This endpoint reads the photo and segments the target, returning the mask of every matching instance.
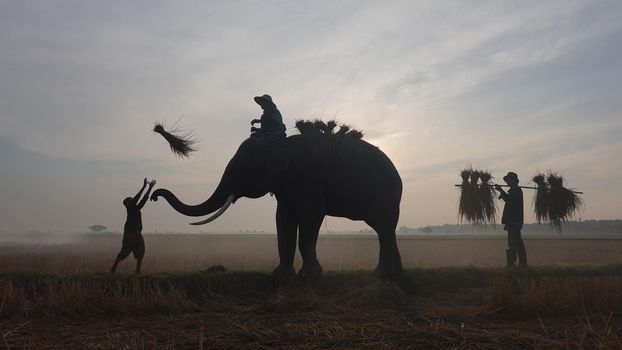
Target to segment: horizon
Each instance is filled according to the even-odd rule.
[[[525,185],[536,172],[551,169],[564,175],[568,187],[583,191],[586,208],[576,218],[599,220],[618,216],[622,211],[622,139],[621,101],[618,96],[622,74],[622,23],[618,19],[622,4],[614,1],[533,2],[528,5],[509,2],[474,5],[439,2],[430,5],[399,1],[388,4],[351,2],[302,4],[273,2],[268,6],[246,6],[241,3],[172,3],[162,2],[115,4],[65,2],[0,2],[0,112],[0,194],[0,229],[10,231],[76,231],[98,223],[120,232],[126,215],[121,200],[137,192],[144,176],[158,180],[156,187],[170,188],[186,203],[200,203],[213,192],[230,157],[249,133],[250,120],[262,114],[252,97],[270,93],[283,114],[289,136],[296,133],[293,122],[298,119],[335,119],[364,130],[365,140],[381,148],[396,165],[404,185],[399,226],[421,227],[459,221],[457,211],[459,171],[467,166],[491,170],[499,180],[509,170],[516,171]],[[275,199],[267,195],[258,200],[241,199],[216,221],[200,228],[162,202],[149,202],[143,210],[144,231],[205,231],[274,230]],[[196,130],[199,150],[189,159],[176,159],[160,136],[150,131],[155,121],[166,121],[169,125],[182,116],[181,123]],[[322,227],[355,231],[368,228],[367,224],[329,216]],[[534,221],[530,193],[525,192],[525,220]]]
[[[408,234],[431,234],[426,229],[438,230],[439,229],[454,229],[459,228],[461,234],[470,232],[476,234],[486,233],[499,234],[505,234],[503,228],[503,224],[498,223],[481,225],[466,223],[444,223],[446,224],[420,226],[416,227],[402,226],[398,227],[396,233],[401,235]],[[562,225],[563,233],[559,232],[552,226],[548,223],[528,222],[524,224],[524,229],[527,234],[532,233],[533,228],[537,229],[537,234],[554,234],[562,236],[570,229],[571,235],[576,228],[572,226],[584,224],[591,224],[595,223],[600,229],[608,229],[612,231],[605,230],[605,233],[618,234],[622,234],[622,231],[616,231],[615,228],[605,227],[604,224],[614,222],[622,225],[622,219],[605,219],[599,220],[585,219],[578,219],[566,222]],[[249,230],[213,231],[160,231],[156,230],[150,231],[144,231],[143,234],[244,234],[276,234],[276,230],[247,229]],[[6,234],[10,235],[33,234],[71,234],[122,234],[122,231],[110,230],[106,227],[103,231],[96,232],[85,229],[81,231],[72,231],[30,230],[15,232],[4,230],[0,228],[0,235]],[[334,230],[324,226],[319,231],[320,234],[376,234],[371,228]],[[433,233],[451,233],[454,231],[435,231]],[[604,232],[598,232],[593,235],[601,234]],[[584,234],[591,235],[592,233],[585,232]]]

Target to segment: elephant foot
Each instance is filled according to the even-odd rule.
[[[386,280],[395,280],[403,271],[401,263],[399,261],[393,264],[378,264],[374,271],[381,279]]]
[[[279,279],[293,279],[296,275],[295,268],[294,270],[293,266],[289,266],[279,265],[273,271],[273,276]]]
[[[319,262],[315,261],[314,263],[304,264],[303,265],[301,269],[299,270],[298,275],[300,278],[307,279],[311,279],[320,277],[323,271],[323,269],[319,263]]]

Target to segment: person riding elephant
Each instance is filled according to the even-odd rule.
[[[286,128],[283,123],[282,116],[272,99],[270,95],[265,94],[263,95],[254,97],[254,101],[263,109],[263,113],[260,119],[253,119],[250,124],[252,125],[260,123],[261,127],[259,128],[251,126],[251,136],[273,136],[285,138],[286,136]]]
[[[270,137],[250,137],[244,141],[226,167],[220,181],[212,195],[203,203],[195,205],[184,204],[168,189],[157,189],[152,196],[152,201],[162,197],[179,213],[189,216],[201,216],[214,213],[211,217],[193,224],[204,224],[216,219],[239,197],[258,198],[272,192],[277,200],[276,218],[279,264],[273,272],[279,276],[290,276],[295,274],[294,261],[297,237],[299,250],[304,262],[298,274],[304,277],[321,275],[322,268],[315,254],[319,230],[326,215],[364,221],[377,232],[380,244],[378,265],[375,270],[384,278],[393,278],[402,271],[401,259],[397,245],[395,229],[398,223],[402,190],[402,183],[398,172],[388,157],[377,147],[362,140],[362,133],[343,126],[336,133],[331,132],[337,123],[298,121],[296,125],[300,133],[286,138]]]

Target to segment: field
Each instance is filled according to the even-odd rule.
[[[134,262],[131,258],[120,264],[120,274],[113,277],[106,273],[120,245],[120,235],[104,234],[29,237],[18,242],[6,238],[0,248],[0,347],[20,349],[58,348],[67,349],[328,348],[336,349],[353,348],[476,348],[497,349],[520,348],[622,348],[622,240],[611,238],[592,239],[551,236],[530,237],[526,242],[532,269],[503,269],[505,242],[502,236],[459,237],[455,236],[401,237],[399,243],[406,271],[397,282],[381,282],[370,272],[377,260],[377,239],[372,236],[321,236],[318,246],[319,259],[327,272],[317,281],[276,281],[268,273],[276,263],[276,238],[271,235],[145,235],[147,247],[143,276],[130,275]],[[222,264],[228,271],[215,273],[207,268]]]
[[[143,265],[145,273],[201,271],[212,265],[224,265],[228,270],[245,271],[269,271],[276,266],[278,260],[276,236],[269,234],[145,234],[147,252]],[[49,273],[60,275],[107,272],[121,245],[121,236],[116,234],[53,235],[39,234],[35,235],[5,238],[3,243],[0,235],[0,271]],[[424,236],[407,235],[399,237],[399,246],[405,268],[451,267],[455,266],[504,267],[506,241],[503,235],[455,236],[442,235]],[[605,265],[622,263],[622,241],[621,236],[602,236],[598,239],[575,236],[540,235],[529,237],[527,245],[530,265],[547,266]],[[326,271],[370,270],[374,268],[378,258],[378,241],[375,235],[320,235],[318,242],[318,257]],[[121,272],[133,272],[133,262],[131,257],[119,266]]]

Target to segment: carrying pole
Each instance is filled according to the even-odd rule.
[[[538,189],[538,187],[524,186],[518,186],[518,187],[526,189]],[[493,187],[497,185],[495,184],[478,184],[475,186],[488,186]],[[578,194],[583,194],[583,192],[576,191],[572,191],[571,189],[571,192]],[[455,187],[462,187],[462,185],[460,184],[455,184]],[[505,187],[511,187],[508,185],[500,185],[498,186]],[[470,182],[469,185],[471,185]]]

